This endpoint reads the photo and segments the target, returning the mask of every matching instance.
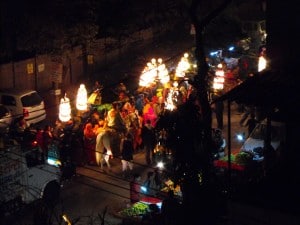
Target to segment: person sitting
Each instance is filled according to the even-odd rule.
[[[119,103],[118,102],[114,102],[112,103],[112,107],[108,112],[106,118],[106,125],[103,127],[108,128],[109,128],[113,130],[118,132],[123,133],[126,131],[126,126],[124,121],[120,113],[119,107]]]
[[[154,173],[153,171],[149,171],[147,174],[147,177],[145,181],[143,182],[144,192],[147,196],[156,196],[156,192],[158,191],[157,188],[154,178]]]
[[[103,88],[103,87],[100,83],[99,81],[95,81],[94,87],[93,88],[93,92],[98,92],[102,90]]]

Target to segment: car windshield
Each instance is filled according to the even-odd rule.
[[[266,124],[259,124],[254,130],[251,134],[251,137],[254,139],[259,139],[264,140],[266,136],[267,128]],[[272,141],[276,141],[280,140],[280,131],[281,127],[279,126],[271,126],[271,139]]]
[[[27,95],[22,97],[21,101],[23,106],[26,107],[31,107],[37,105],[38,105],[42,102],[42,98],[39,96],[37,92],[33,92]]]

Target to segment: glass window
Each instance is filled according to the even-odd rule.
[[[41,104],[42,100],[42,98],[37,94],[39,93],[34,92],[32,93],[31,93],[27,95],[22,97],[21,100],[23,107],[28,107],[35,106]]]
[[[1,105],[0,106],[0,118],[2,118],[8,115],[9,111],[8,113],[8,109]]]
[[[2,95],[1,102],[3,105],[12,106],[16,106],[16,101],[14,97],[9,95]]]

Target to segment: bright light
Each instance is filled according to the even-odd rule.
[[[165,103],[165,108],[171,111],[173,111],[176,107],[173,100],[174,91],[176,91],[172,88],[171,88],[168,93],[167,96]]]
[[[222,90],[224,87],[224,81],[225,83],[224,74],[224,70],[221,68],[223,67],[222,64],[218,64],[217,66],[217,70],[215,71],[215,75],[213,83],[213,89],[218,90]]]
[[[262,56],[259,57],[258,68],[258,72],[260,72],[266,68],[267,63],[266,59]]]
[[[80,86],[77,93],[76,106],[77,109],[80,110],[84,111],[87,110],[87,91],[84,84],[80,84]]]
[[[147,192],[147,188],[145,186],[141,186],[141,191],[145,193]]]
[[[153,64],[149,63],[147,63],[147,65],[144,69],[140,77],[139,84],[140,86],[145,87],[150,87],[153,83],[154,85],[155,79],[157,75],[156,71],[154,69]]]
[[[163,169],[164,167],[164,163],[161,161],[157,163],[157,167],[160,169]]]
[[[168,83],[170,80],[169,72],[168,71],[165,65],[165,64],[162,63],[162,59],[160,58],[157,59],[153,58],[152,57],[151,62],[149,62],[147,63],[140,77],[139,84],[140,86],[145,87],[149,87],[156,83],[158,81],[164,84]]]
[[[48,158],[47,161],[49,165],[52,165],[56,167],[60,167],[61,165],[61,161],[56,159]]]
[[[66,95],[65,93],[65,97],[60,100],[59,113],[59,118],[62,122],[66,122],[70,120],[71,118],[71,109],[70,102],[69,98],[66,97]]]
[[[215,73],[216,76],[222,76],[223,78],[224,74],[224,71],[222,70],[217,70]]]
[[[189,57],[188,53],[185,53],[183,57],[181,59],[177,66],[175,73],[176,76],[179,77],[184,77],[185,75],[185,74],[190,67],[190,64],[188,60],[188,55]]]
[[[216,56],[218,53],[218,51],[214,51],[216,52],[212,52],[211,51],[210,56]]]
[[[238,141],[243,141],[244,139],[244,134],[237,134],[236,136]]]
[[[71,223],[67,216],[65,215],[66,214],[62,215],[63,220],[68,224],[66,225],[71,225]]]
[[[213,83],[213,89],[218,90],[222,90],[224,87],[225,86],[221,83]]]
[[[234,49],[234,47],[232,46],[228,48],[229,51],[233,51]]]
[[[158,78],[162,84],[165,84],[169,82],[170,80],[169,72],[168,71],[165,65],[166,64],[160,64],[157,68],[157,72]]]

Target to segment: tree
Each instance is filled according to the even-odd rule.
[[[60,54],[67,50],[71,50],[75,46],[81,45],[84,46],[88,44],[95,39],[99,29],[96,23],[95,1],[83,1],[79,0],[73,1],[62,1],[58,0],[50,1],[44,1],[29,0],[29,1],[16,3],[8,1],[3,2],[6,12],[3,19],[2,26],[5,30],[2,34],[2,39],[11,41],[7,44],[11,49],[5,49],[7,57],[13,57],[12,55],[18,56],[22,51],[33,55],[38,54]],[[20,7],[12,7],[17,3]]]
[[[179,107],[173,116],[175,121],[173,133],[173,139],[176,143],[175,156],[175,160],[177,171],[178,180],[180,180],[183,194],[183,201],[185,217],[185,224],[215,224],[214,220],[216,217],[214,210],[217,199],[215,199],[216,193],[214,181],[212,162],[212,140],[211,129],[212,119],[208,93],[208,69],[204,45],[204,32],[209,23],[214,19],[231,3],[231,0],[217,1],[219,6],[215,7],[216,1],[206,1],[192,0],[189,9],[190,18],[195,28],[196,34],[195,39],[196,43],[195,56],[197,60],[197,65],[198,71],[192,83],[195,91],[189,98],[188,102]],[[205,15],[201,19],[199,15]],[[210,14],[206,12],[210,10]]]

